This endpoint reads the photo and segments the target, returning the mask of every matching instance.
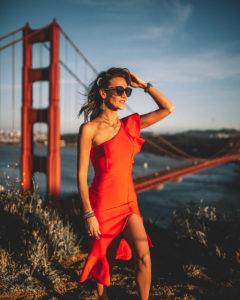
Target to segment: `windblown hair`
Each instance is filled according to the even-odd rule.
[[[125,68],[118,68],[114,67],[112,68],[111,68],[106,71],[100,73],[97,77],[89,86],[86,103],[80,110],[78,114],[79,118],[82,112],[84,112],[84,122],[90,121],[94,119],[100,115],[101,111],[101,106],[103,102],[101,95],[99,94],[99,90],[102,88],[107,88],[111,79],[115,77],[121,77],[125,79],[128,85],[130,81],[129,79],[130,77],[129,70]]]

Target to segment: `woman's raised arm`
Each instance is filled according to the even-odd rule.
[[[153,87],[149,87],[147,91],[152,97],[158,106],[160,108],[156,110],[146,114],[140,115],[141,128],[144,128],[149,126],[159,121],[169,115],[175,108],[174,106],[166,97]],[[144,81],[134,73],[130,72],[131,81],[130,84],[131,86],[146,89],[147,87],[147,82]]]

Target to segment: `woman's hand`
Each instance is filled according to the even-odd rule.
[[[146,88],[147,86],[147,82],[146,82],[140,78],[140,77],[135,74],[131,72],[129,72],[130,76],[129,75],[130,79],[129,77],[130,81],[130,84],[129,82],[130,86],[131,86],[135,88]]]
[[[101,237],[99,236],[101,233],[99,229],[99,224],[97,219],[96,216],[94,216],[87,218],[85,221],[85,225],[87,232],[88,236],[99,239]]]

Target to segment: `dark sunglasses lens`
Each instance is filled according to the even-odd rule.
[[[118,86],[117,88],[116,86],[116,90],[119,96],[120,95],[121,96],[124,92],[124,88],[120,86]]]
[[[132,92],[132,89],[128,87],[128,89],[127,87],[125,91],[126,91],[127,98],[128,97],[130,97]]]
[[[131,94],[132,90],[132,89],[128,87],[125,89],[123,87],[119,86],[120,87],[116,87],[116,88],[118,95],[122,96],[122,95],[124,92],[124,90],[128,98]]]

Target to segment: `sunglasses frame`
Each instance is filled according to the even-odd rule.
[[[106,92],[108,90],[116,90],[118,95],[121,96],[123,96],[121,95],[125,92],[128,98],[129,97],[130,97],[132,92],[132,88],[129,87],[125,88],[121,86],[114,86],[116,87],[105,88]]]

